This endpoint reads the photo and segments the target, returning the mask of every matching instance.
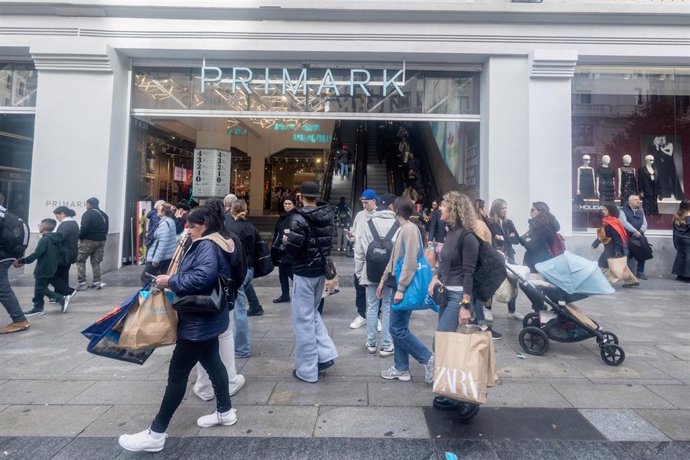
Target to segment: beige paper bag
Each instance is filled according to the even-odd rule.
[[[612,284],[617,282],[617,281],[629,279],[633,276],[628,267],[627,262],[627,257],[623,256],[624,257],[612,258],[608,258],[607,261],[609,269],[609,275],[608,273],[609,280]]]
[[[141,291],[138,300],[139,305],[135,307],[127,314],[118,344],[121,347],[134,350],[153,347],[159,347],[174,344],[177,338],[177,314],[172,308],[172,292],[156,291]]]

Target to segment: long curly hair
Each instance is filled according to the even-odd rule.
[[[454,228],[468,229],[472,229],[474,224],[478,217],[472,202],[469,197],[457,191],[453,191],[446,193],[443,197],[443,205],[448,209],[448,219],[447,224]]]
[[[682,227],[686,226],[685,215],[690,209],[690,200],[685,199],[681,202],[678,210],[674,215],[674,222],[677,226]]]

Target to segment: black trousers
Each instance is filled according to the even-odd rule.
[[[44,297],[47,297],[56,301],[61,301],[64,296],[56,293],[49,289],[49,286],[53,280],[53,278],[35,278],[35,287],[34,296],[32,300],[34,307],[38,309],[43,309],[45,304],[44,301]]]
[[[361,317],[366,318],[366,311],[367,307],[366,298],[366,287],[360,285],[356,275],[354,275],[354,283],[356,294],[356,305],[358,313]]]
[[[293,268],[291,264],[279,263],[279,277],[281,289],[281,297],[286,298],[290,298],[289,284],[289,280],[293,279]]]
[[[153,280],[146,275],[147,273],[155,276],[166,273],[172,260],[170,259],[168,260],[164,260],[158,263],[158,265],[154,267],[152,262],[146,262],[145,267],[140,277],[141,282],[143,287],[145,287]]]
[[[258,297],[251,283],[245,288],[245,294],[247,298],[250,309],[255,310],[261,309],[262,307],[258,299]]]
[[[218,337],[206,341],[196,342],[178,339],[169,366],[168,381],[159,411],[151,425],[151,430],[158,433],[164,433],[168,426],[173,415],[183,400],[186,390],[189,374],[198,361],[207,372],[212,383],[216,397],[216,407],[219,412],[226,412],[232,408],[229,391],[227,371],[220,358]]]
[[[51,282],[54,288],[55,293],[59,294],[63,296],[72,295],[76,289],[69,287],[69,272],[71,264],[65,265],[58,265],[54,277]]]

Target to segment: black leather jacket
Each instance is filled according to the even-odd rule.
[[[293,269],[295,275],[307,277],[318,277],[324,275],[324,263],[323,258],[329,256],[331,251],[333,232],[333,214],[329,204],[304,207],[295,211],[290,222],[290,231],[285,249],[288,256],[292,257],[294,262]]]

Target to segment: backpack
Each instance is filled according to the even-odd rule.
[[[228,285],[232,302],[229,309],[232,310],[234,307],[234,302],[238,291],[244,282],[247,272],[247,261],[244,252],[242,243],[239,237],[234,232],[229,232],[229,237],[233,242],[235,246],[235,251],[230,256],[231,269],[230,270],[230,277],[228,281]]]
[[[565,239],[560,233],[556,233],[553,240],[552,244],[549,246],[547,242],[547,251],[551,257],[555,257],[563,254],[566,248],[565,243]]]
[[[2,219],[0,234],[0,249],[9,256],[18,258],[23,256],[29,242],[30,232],[28,225],[25,221],[8,211],[3,212],[0,208],[0,219]]]
[[[386,267],[391,257],[393,245],[392,239],[401,225],[396,221],[383,239],[378,233],[371,218],[367,222],[374,239],[369,245],[365,254],[367,278],[370,282],[379,282]]]
[[[507,274],[505,266],[505,259],[502,253],[497,250],[490,244],[480,238],[473,231],[468,231],[460,236],[461,242],[467,234],[472,234],[479,242],[479,248],[476,269],[473,278],[474,294],[479,301],[484,302],[488,302],[506,278]],[[458,249],[462,246],[458,244]]]

